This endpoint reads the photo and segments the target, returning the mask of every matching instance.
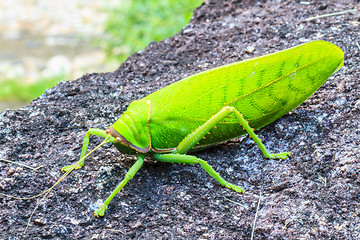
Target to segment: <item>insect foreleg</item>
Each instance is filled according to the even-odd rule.
[[[241,188],[224,180],[207,162],[201,159],[191,155],[177,154],[153,154],[152,156],[156,159],[162,162],[178,163],[197,164],[201,164],[202,168],[211,176],[216,180],[222,185],[237,192],[242,193],[245,191]]]
[[[119,184],[106,200],[94,213],[94,215],[98,217],[100,216],[104,216],[104,214],[108,206],[111,201],[120,190],[124,187],[127,182],[133,178],[136,173],[140,168],[142,166],[145,155],[146,154],[138,154],[137,156],[137,160],[135,163],[129,170],[125,175],[125,177]]]
[[[260,140],[248,123],[240,113],[240,112],[233,107],[227,106],[222,109],[216,114],[213,116],[206,122],[189,135],[180,143],[176,149],[176,153],[185,154],[191,149],[218,123],[224,118],[230,114],[233,113],[241,126],[247,131],[249,135],[257,144],[263,153],[265,157],[270,158],[277,158],[286,159],[290,152],[285,152],[272,154],[267,151],[265,147]]]
[[[88,147],[89,143],[89,139],[90,135],[95,135],[103,138],[107,138],[108,135],[107,135],[105,130],[93,128],[90,128],[85,135],[83,142],[83,144],[80,159],[83,159],[83,160],[79,162],[76,163],[75,169],[78,169],[82,167],[84,163],[85,157],[84,160],[83,158],[86,154]],[[73,167],[73,165],[71,165],[69,166],[63,167],[62,170],[66,172],[67,171]]]

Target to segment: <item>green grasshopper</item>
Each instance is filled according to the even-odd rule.
[[[254,131],[274,121],[298,106],[314,93],[331,75],[342,67],[344,54],[340,48],[333,44],[325,41],[314,41],[279,52],[219,67],[190,76],[131,103],[127,109],[113,125],[106,130],[90,128],[84,138],[80,160],[73,165],[62,168],[67,172],[83,167],[89,142],[89,135],[95,135],[106,139],[97,148],[106,143],[113,143],[120,152],[127,154],[136,154],[137,160],[125,175],[125,177],[100,207],[94,212],[94,216],[103,216],[111,200],[139,170],[143,163],[146,154],[161,162],[200,164],[205,171],[222,185],[240,193],[245,192],[242,188],[226,181],[205,161],[187,153],[193,151],[204,149],[219,143],[247,134],[254,140],[266,158],[273,158],[286,159],[290,152],[269,153]]]
[[[254,140],[266,158],[286,159],[290,152],[270,153],[253,130],[263,127],[284,115],[302,103],[318,89],[331,75],[342,67],[344,54],[340,48],[333,44],[325,41],[314,41],[279,52],[219,67],[190,76],[131,103],[128,108],[113,125],[106,130],[92,128],[88,130],[85,136],[79,161],[62,169],[67,172],[49,189],[42,193],[46,193],[44,197],[65,177],[73,170],[81,168],[87,156],[106,143],[113,143],[120,152],[127,154],[135,154],[137,159],[120,183],[101,206],[94,212],[94,216],[103,216],[110,202],[114,197],[136,173],[142,165],[146,154],[161,162],[200,164],[205,171],[222,185],[240,193],[245,192],[242,188],[226,181],[205,161],[192,155],[187,155],[188,152],[204,149],[219,143],[247,134]],[[99,136],[106,139],[86,155],[91,135]]]

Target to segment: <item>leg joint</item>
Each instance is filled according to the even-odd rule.
[[[129,174],[127,172],[125,175],[125,179],[128,180],[130,180],[134,177]]]
[[[197,163],[201,165],[208,165],[207,161],[197,158],[196,159],[196,163]]]
[[[232,111],[234,110],[234,107],[228,106],[224,107]]]

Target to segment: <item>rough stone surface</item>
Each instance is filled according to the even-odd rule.
[[[242,195],[222,187],[198,166],[169,164],[147,161],[135,177],[112,202],[104,218],[96,219],[92,214],[99,200],[104,200],[134,161],[134,157],[121,154],[114,147],[106,146],[89,157],[82,169],[75,171],[56,187],[39,206],[26,233],[22,233],[38,200],[18,200],[1,197],[0,236],[4,239],[249,239],[259,199],[260,203],[254,233],[255,239],[360,239],[360,160],[359,147],[360,141],[359,66],[360,59],[359,38],[359,12],[307,21],[307,17],[357,8],[359,1],[312,1],[308,5],[293,1],[271,1],[264,3],[249,1],[207,1],[196,11],[191,23],[175,36],[160,43],[152,43],[144,50],[132,56],[113,73],[86,75],[73,82],[62,82],[26,107],[16,111],[5,111],[0,116],[0,157],[33,166],[42,166],[40,170],[34,171],[1,162],[0,192],[23,197],[32,196],[52,186],[61,175],[60,168],[76,161],[80,153],[83,135],[91,127],[105,129],[113,123],[132,101],[192,74],[228,63],[277,51],[314,39],[328,40],[338,45],[345,53],[344,67],[332,77],[311,97],[295,110],[259,131],[268,148],[274,151],[291,150],[292,156],[285,160],[268,160],[261,155],[259,149],[248,140],[226,143],[196,154],[211,164],[225,179],[244,187],[247,191]],[[95,147],[101,140],[94,136],[89,147]]]

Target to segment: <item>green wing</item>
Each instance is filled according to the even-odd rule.
[[[150,130],[154,148],[176,147],[178,142],[182,140],[185,136],[207,120],[225,106],[233,106],[241,112],[253,128],[258,129],[272,122],[288,112],[303,102],[310,96],[336,71],[341,68],[344,56],[342,50],[335,45],[325,41],[314,41],[275,53],[219,67],[193,75],[149,95],[145,99],[150,100],[152,110],[150,124]],[[243,134],[242,130],[237,124],[232,115],[207,137],[201,144],[211,144],[227,140]],[[165,135],[170,135],[168,139]]]

